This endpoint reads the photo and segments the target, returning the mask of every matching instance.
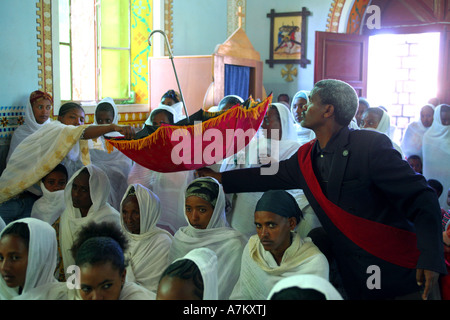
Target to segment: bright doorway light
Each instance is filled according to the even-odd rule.
[[[391,122],[403,131],[408,123],[412,121],[419,113],[422,106],[430,99],[437,96],[437,89],[440,33],[422,33],[420,34],[390,34],[376,35],[369,37],[369,54],[368,77],[367,98],[371,106],[383,106],[387,108],[391,117]]]

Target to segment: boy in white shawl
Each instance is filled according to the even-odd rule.
[[[129,185],[121,202],[121,220],[122,230],[128,239],[129,245],[127,256],[128,260],[127,273],[127,281],[135,282],[151,291],[156,292],[161,274],[169,264],[168,255],[173,237],[170,233],[156,226],[161,213],[161,208],[159,198],[151,191],[139,184]]]
[[[302,217],[302,213],[295,200],[290,194],[283,190],[266,191],[257,204],[254,215],[257,234],[251,237],[243,252],[240,277],[230,297],[233,300],[262,300],[267,298],[273,286],[283,278],[297,274],[313,274],[328,279],[329,275],[329,265],[325,256],[312,242],[310,238],[301,238],[299,234],[294,231]]]
[[[239,232],[229,227],[225,215],[225,195],[222,187],[214,178],[198,178],[191,183],[187,188],[185,192],[185,216],[189,226],[182,227],[176,232],[169,255],[169,259],[171,262],[186,255],[191,250],[203,247],[211,249],[216,253],[218,261],[218,274],[219,292],[218,299],[223,300],[228,299],[230,294],[239,275],[242,252],[246,242],[246,238]]]

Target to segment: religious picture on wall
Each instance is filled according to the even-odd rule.
[[[306,19],[311,13],[304,8],[299,12],[281,13],[277,13],[272,9],[270,13],[267,15],[271,20],[270,49],[270,59],[265,61],[273,68],[273,64],[299,64],[304,67],[311,62],[306,57]]]

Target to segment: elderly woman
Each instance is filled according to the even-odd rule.
[[[431,126],[433,122],[434,112],[435,107],[431,104],[427,104],[421,108],[420,113],[420,119],[412,122],[407,127],[401,142],[401,147],[406,157],[413,155],[417,155],[422,158],[422,147],[423,137],[425,133]]]
[[[448,164],[450,163],[450,105],[443,104],[436,107],[434,114],[434,122],[424,135],[423,140],[423,174],[426,179],[435,179],[441,182],[443,186],[443,190],[448,190],[450,187],[450,172]],[[441,206],[444,210],[448,211],[450,207],[445,196],[440,196],[439,201]]]
[[[246,238],[239,232],[229,227],[225,215],[225,195],[221,186],[214,178],[198,178],[189,184],[185,191],[185,216],[189,226],[180,228],[175,235],[169,255],[169,261],[173,261],[184,256],[190,251],[194,249],[203,247],[211,249],[217,254],[218,266],[219,299],[228,299],[239,274],[242,251],[246,242]]]
[[[121,222],[122,230],[128,239],[129,245],[129,249],[127,255],[129,262],[127,269],[127,280],[138,283],[149,290],[156,293],[160,277],[164,269],[169,265],[168,254],[173,238],[170,233],[156,226],[161,214],[161,205],[158,197],[151,191],[139,184],[129,185],[121,202]]]

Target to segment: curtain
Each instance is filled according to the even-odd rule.
[[[225,64],[225,89],[224,96],[231,95],[235,95],[239,96],[245,100],[249,97],[250,68],[250,67],[231,65]]]

